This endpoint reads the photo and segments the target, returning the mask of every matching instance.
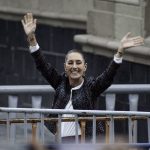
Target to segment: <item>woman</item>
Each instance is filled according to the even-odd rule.
[[[91,77],[89,78],[85,77],[85,73],[87,68],[87,64],[82,53],[77,50],[72,50],[67,53],[65,60],[64,67],[65,73],[59,74],[52,65],[46,62],[44,57],[41,52],[40,48],[36,40],[35,34],[37,20],[33,18],[32,13],[27,13],[22,20],[22,24],[29,43],[29,48],[32,55],[35,61],[38,70],[39,70],[49,83],[56,91],[52,108],[55,109],[67,109],[71,110],[74,109],[83,110],[94,109],[94,103],[97,97],[112,84],[115,75],[117,70],[122,62],[122,56],[125,49],[130,47],[137,46],[143,44],[143,38],[139,36],[130,38],[130,33],[124,36],[120,43],[120,46],[117,51],[109,65],[103,73],[96,78]],[[75,135],[75,122],[69,122],[67,123],[62,123],[62,137],[71,137]],[[89,121],[86,125],[86,134],[87,136],[91,134],[91,126]],[[49,129],[50,129],[55,135],[56,131],[55,127],[50,125],[51,124],[46,124]],[[100,122],[97,126],[100,131],[98,132],[103,132],[103,127]],[[81,135],[80,127],[79,129],[78,134]]]

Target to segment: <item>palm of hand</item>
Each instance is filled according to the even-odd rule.
[[[123,48],[127,48],[135,46],[135,44],[133,40],[129,38],[130,39],[126,39],[122,41],[121,40],[121,44]]]
[[[32,22],[27,22],[24,26],[25,33],[28,35],[31,33],[34,33],[36,28],[36,25]]]
[[[32,13],[28,13],[23,17],[25,18],[21,20],[24,30],[26,34],[27,35],[28,35],[35,32],[36,28],[36,19],[33,19],[33,17]]]

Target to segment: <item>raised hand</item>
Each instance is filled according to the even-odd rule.
[[[32,13],[27,13],[21,21],[25,32],[27,36],[35,32],[36,29],[37,19],[34,19]]]
[[[122,39],[120,43],[120,47],[118,49],[118,53],[120,53],[122,55],[125,49],[127,48],[143,45],[144,44],[144,40],[141,36],[131,37],[130,38],[131,34],[129,31]]]

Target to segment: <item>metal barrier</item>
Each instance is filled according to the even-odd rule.
[[[106,137],[106,142],[114,143],[114,136],[115,138],[114,129],[114,119],[120,119],[127,119],[128,117],[129,137],[129,143],[136,143],[137,139],[137,124],[136,117],[130,117],[133,116],[137,116],[137,119],[147,119],[148,129],[148,139],[150,143],[150,123],[149,112],[140,112],[140,113],[144,113],[139,118],[139,112],[135,112],[137,111],[139,97],[138,93],[149,93],[150,91],[150,85],[148,84],[137,84],[131,85],[125,84],[127,85],[113,85],[107,90],[104,93],[106,97],[106,110],[111,110],[109,111],[90,111],[93,118],[93,128],[95,128],[95,122],[97,118],[97,115],[103,115],[107,116],[104,120],[106,119],[108,123],[107,122],[108,127],[105,129],[109,129],[107,133],[109,132],[109,141]],[[20,112],[24,113],[24,135],[27,140],[27,122],[29,121],[27,117],[27,113],[33,113],[33,118],[40,118],[40,124],[37,125],[40,126],[41,131],[45,131],[44,130],[44,116],[42,116],[46,113],[51,113],[56,112],[60,114],[59,116],[58,123],[59,125],[62,120],[61,114],[66,113],[71,113],[75,114],[75,122],[79,119],[77,115],[86,113],[87,114],[88,114],[88,110],[87,112],[81,111],[74,112],[70,111],[68,112],[64,110],[60,113],[60,110],[40,109],[41,107],[42,97],[38,95],[44,93],[54,92],[54,90],[48,85],[26,85],[24,86],[0,86],[0,94],[9,94],[8,98],[9,104],[8,102],[10,108],[0,108],[1,113],[2,112],[7,112],[7,122],[6,120],[7,128],[7,134],[9,138],[10,141],[14,142],[14,139],[16,127],[13,125],[9,126],[11,121],[11,120],[15,118],[17,112],[22,113]],[[130,112],[112,111],[116,109],[115,108],[116,94],[120,94],[118,93],[125,93],[129,94],[129,96]],[[25,94],[28,93],[33,94],[32,99],[32,107],[37,109],[25,109],[21,108],[21,109],[17,108],[18,101],[18,97],[17,94]],[[93,130],[93,142],[97,141],[96,140],[95,135],[95,130]],[[43,132],[41,132],[42,141],[44,142],[44,137]],[[59,140],[60,143],[61,141],[60,134],[59,136],[58,134]],[[124,115],[119,118],[118,118],[118,115]],[[117,115],[117,117],[115,118],[114,114],[115,115]],[[76,140],[78,141],[78,139],[76,136]],[[35,127],[33,124],[33,128]],[[9,129],[8,127],[10,127],[10,131]],[[60,127],[59,130],[61,130]]]
[[[149,120],[150,114],[150,112],[146,112],[128,111],[110,111],[86,110],[73,110],[71,111],[59,109],[38,109],[32,108],[34,109],[26,108],[5,108],[0,107],[0,112],[4,112],[7,113],[7,117],[8,116],[6,120],[0,120],[1,125],[2,124],[6,124],[7,126],[7,134],[8,140],[12,140],[10,138],[10,125],[14,123],[24,123],[24,126],[26,126],[24,130],[24,136],[26,140],[27,138],[27,123],[32,123],[32,140],[36,140],[36,133],[37,123],[41,122],[40,123],[40,126],[41,140],[44,144],[44,121],[57,121],[58,123],[58,143],[61,143],[61,122],[64,121],[75,121],[76,123],[76,143],[80,142],[79,141],[78,136],[78,129],[77,122],[79,121],[83,121],[92,120],[93,122],[93,132],[92,141],[95,145],[96,141],[96,120],[101,120],[109,122],[109,126],[110,132],[105,134],[108,142],[109,140],[109,143],[114,143],[115,141],[114,133],[110,131],[114,126],[114,120],[121,119],[128,119],[129,123],[129,143],[133,143],[133,139],[132,132],[134,128],[133,124],[134,120],[145,119]],[[23,119],[11,119],[10,116],[11,113],[23,113],[24,117]],[[25,115],[29,113],[36,114],[40,114],[40,118],[35,119],[30,118],[29,120]],[[58,114],[58,119],[54,118],[44,118],[44,114]],[[71,114],[75,115],[75,118],[68,118],[64,119],[62,118],[62,114]],[[91,118],[83,118],[77,116],[79,115],[89,115],[93,117]],[[83,136],[83,142],[85,142],[84,139],[85,139]],[[100,117],[102,116],[108,116],[106,117]],[[150,124],[147,125],[150,126]],[[84,136],[86,135],[81,135]]]

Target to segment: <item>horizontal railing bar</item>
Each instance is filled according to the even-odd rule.
[[[127,143],[119,143],[119,144],[117,143],[113,144],[109,143],[105,144],[107,143],[102,144],[104,143],[90,144],[92,143],[88,144],[89,143],[84,144],[80,143],[82,144],[70,144],[66,143],[68,144],[61,144],[57,145],[59,144],[46,145],[47,149],[48,148],[54,147],[56,149],[61,147],[62,149],[66,148],[65,149],[67,148],[68,149],[74,146],[77,148],[75,149],[90,149],[88,148],[93,149],[100,149],[101,147],[105,149],[116,148],[116,149],[119,148],[126,148],[124,147],[129,148],[150,148],[150,143],[129,143],[131,144]]]
[[[47,93],[54,92],[54,89],[49,85],[11,85],[13,86],[9,85],[11,86],[0,86],[0,94],[25,94],[23,93],[33,94],[38,93],[36,94],[43,93]]]
[[[40,144],[38,142],[37,146],[39,144],[40,148],[44,148],[48,150],[55,149],[63,149],[67,150],[78,149],[82,150],[81,149],[85,150],[89,149],[93,150],[92,149],[96,150],[94,149],[111,149],[109,148],[114,149],[121,149],[119,148],[123,149],[127,148],[127,149],[128,150],[128,148],[146,148],[150,148],[150,143],[121,143],[121,141],[118,145],[118,143],[111,144],[109,143],[105,144],[107,143],[98,143],[94,144],[88,143],[72,144],[73,143],[69,144],[71,143],[63,144],[65,143],[60,144],[56,143],[58,144]],[[16,143],[16,144],[1,145],[2,148],[0,149],[20,149],[24,148],[25,149],[30,148],[31,144],[20,144]]]
[[[145,116],[149,117],[150,116],[150,112],[146,112],[134,111],[114,111],[98,110],[71,110],[55,109],[43,109],[31,108],[33,109],[29,108],[14,108],[0,107],[0,112],[14,112],[18,113],[16,112],[25,113],[35,113],[52,114],[71,114],[88,115],[114,115],[119,116],[117,115],[128,116]]]
[[[110,86],[104,93],[149,93],[150,91],[150,84],[114,84]]]
[[[10,119],[10,121],[9,119],[10,123],[24,123],[24,119]],[[41,119],[27,119],[27,123],[36,123],[41,122]],[[86,121],[84,120],[89,121],[90,121],[94,118],[90,117],[79,117],[78,121]],[[75,118],[70,117],[68,118],[62,118],[62,122],[68,122],[75,121]],[[57,122],[58,120],[58,118],[44,118],[44,121],[48,121]],[[98,120],[105,121],[105,120],[109,121],[110,120],[109,117],[101,117],[103,118],[99,117],[95,119]],[[0,124],[6,124],[7,120],[4,119],[0,119]]]
[[[27,93],[32,94],[37,93],[37,94],[41,93],[45,93],[54,92],[54,89],[49,85],[11,85],[9,86],[0,86],[0,94],[22,94]],[[110,86],[104,93],[149,93],[150,91],[150,84],[114,84]]]
[[[33,118],[35,119],[31,118],[28,118],[30,119],[26,119],[27,123],[36,123],[41,122],[41,119]],[[16,119],[10,119],[10,123],[24,123],[24,119],[20,118]],[[89,121],[93,120],[93,117],[78,117],[78,120],[81,121]],[[62,118],[62,122],[68,122],[75,121],[75,118],[71,117],[66,117],[68,118],[64,117],[66,118]],[[116,120],[125,120],[129,118],[125,116],[124,116],[113,116],[113,119]],[[147,119],[147,117],[135,116],[130,118],[133,120],[143,120]],[[96,117],[96,120],[106,121],[110,121],[110,117]],[[47,121],[57,122],[59,120],[56,118],[45,118],[42,120]],[[0,124],[6,124],[7,122],[8,121],[4,119],[0,119]]]

